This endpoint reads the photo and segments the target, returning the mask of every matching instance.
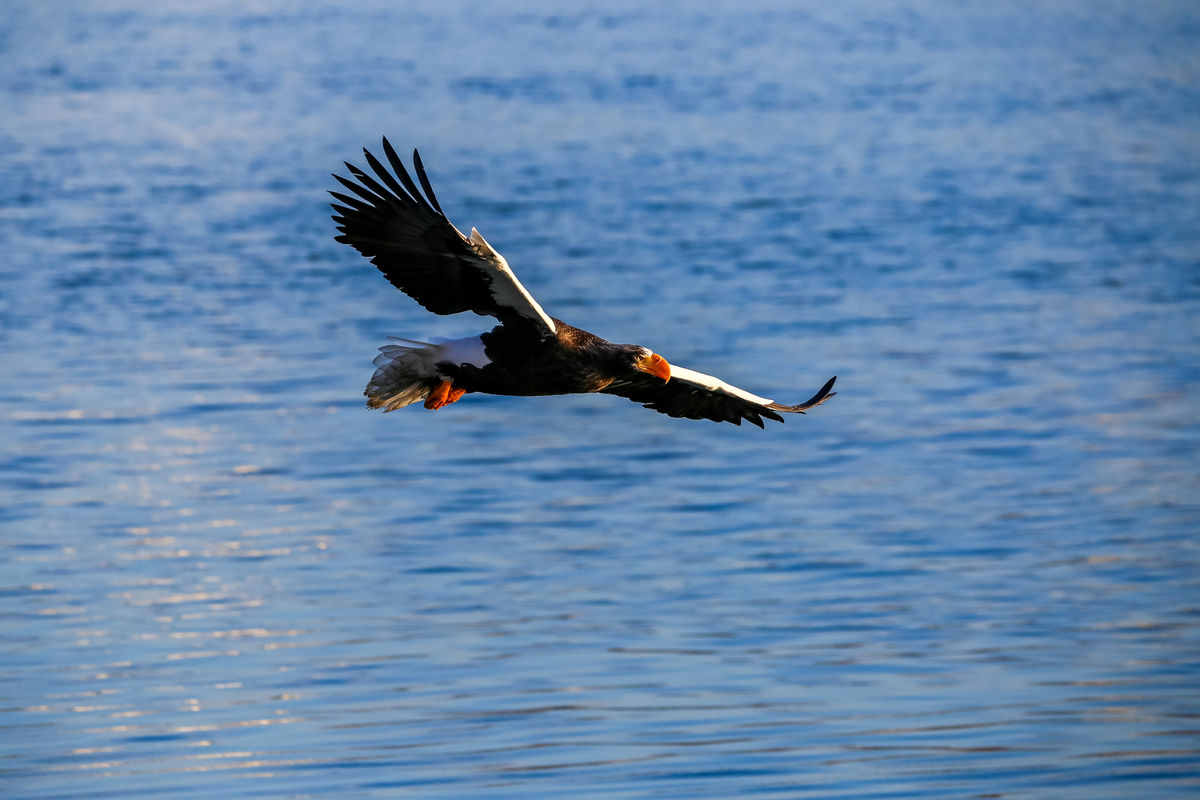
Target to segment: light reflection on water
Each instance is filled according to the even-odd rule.
[[[1067,6],[1048,12],[855,4],[837,11],[633,9],[568,13],[530,3],[499,13],[449,7],[131,6],[37,3],[7,23],[0,178],[2,419],[0,773],[14,796],[679,797],[1186,797],[1197,784],[1197,327],[1200,194],[1192,9]],[[476,332],[478,318],[434,318],[391,290],[361,258],[333,242],[323,195],[329,171],[383,134],[420,145],[452,219],[482,229],[551,312],[619,341],[643,341],[674,360],[787,401],[838,373],[840,396],[819,411],[764,432],[669,420],[613,398],[471,398],[441,412],[366,413],[359,395],[382,337]]]

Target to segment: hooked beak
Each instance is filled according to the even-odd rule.
[[[655,353],[651,354],[638,361],[635,367],[639,370],[659,378],[665,382],[670,380],[671,370],[669,363],[661,356]]]

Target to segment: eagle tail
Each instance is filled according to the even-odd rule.
[[[425,399],[437,383],[434,366],[438,346],[427,342],[391,337],[393,342],[380,347],[380,354],[372,361],[377,368],[366,388],[367,405],[372,408],[382,408],[385,413]]]

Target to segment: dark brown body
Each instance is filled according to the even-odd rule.
[[[425,408],[439,409],[460,399],[467,392],[522,396],[603,392],[627,398],[668,416],[763,426],[763,418],[782,421],[781,413],[801,413],[832,398],[832,378],[806,403],[787,406],[742,390],[709,375],[682,368],[673,369],[664,357],[642,346],[614,344],[548,316],[516,278],[502,256],[473,228],[469,237],[450,224],[436,198],[419,157],[414,150],[415,182],[387,139],[382,142],[389,168],[364,149],[364,155],[374,177],[347,161],[346,166],[355,180],[333,176],[350,194],[331,192],[340,241],[352,246],[373,263],[391,283],[433,313],[447,315],[469,311],[498,319],[501,324],[485,334],[435,345],[412,342],[384,346],[374,362],[378,368],[365,389],[369,407],[393,410],[424,399]],[[432,358],[448,359],[429,365],[424,349],[437,348]]]
[[[628,371],[631,357],[643,348],[626,345],[614,345],[591,333],[554,319],[557,330],[554,336],[542,338],[520,324],[499,325],[481,336],[486,354],[492,363],[483,367],[438,363],[439,371],[451,378],[455,387],[470,392],[523,396],[597,392],[609,385],[614,378]]]

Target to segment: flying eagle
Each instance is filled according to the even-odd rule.
[[[381,143],[391,171],[364,148],[365,159],[376,178],[346,161],[354,181],[333,175],[351,194],[332,191],[339,241],[350,245],[372,261],[389,282],[434,314],[447,315],[468,311],[498,319],[500,324],[479,336],[430,342],[393,338],[373,361],[377,368],[365,391],[369,406],[389,411],[423,400],[427,409],[439,409],[472,392],[524,396],[600,392],[625,397],[669,416],[753,424],[764,428],[762,417],[782,422],[781,413],[801,413],[832,398],[833,377],[810,399],[798,405],[781,404],[726,383],[713,376],[672,365],[645,346],[613,343],[547,315],[516,277],[503,257],[473,227],[466,237],[445,217],[416,150],[412,156],[420,191],[386,137]]]

